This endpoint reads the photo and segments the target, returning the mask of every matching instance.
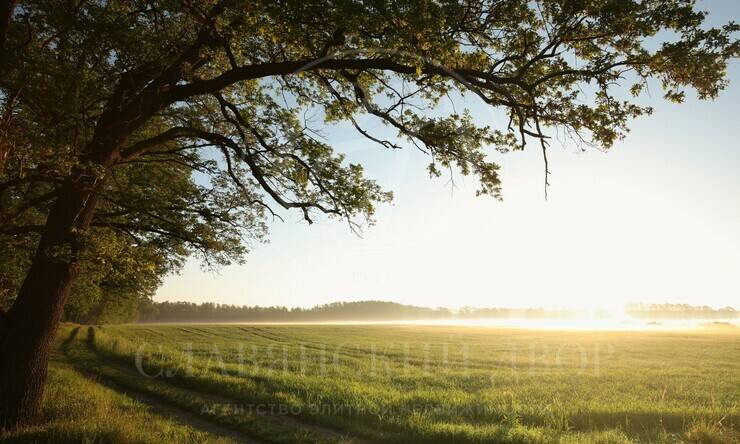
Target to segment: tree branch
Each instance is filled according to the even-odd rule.
[[[164,143],[170,141],[183,137],[192,137],[193,133],[192,129],[187,127],[174,127],[154,137],[137,142],[132,145],[121,150],[120,157],[122,161],[128,161],[140,155],[150,148],[155,147]]]

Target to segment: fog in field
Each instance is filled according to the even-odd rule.
[[[340,320],[295,322],[286,321],[272,322],[238,322],[238,324],[290,325],[294,324],[317,325],[406,325],[429,326],[449,326],[507,328],[537,330],[613,331],[658,331],[681,330],[698,330],[712,332],[740,333],[740,322],[736,319],[692,319],[649,321],[638,319],[624,318],[600,319],[592,318],[571,318],[563,317],[543,319],[511,318],[463,319],[456,318],[448,319],[407,319],[367,321],[344,321]],[[216,322],[220,324],[232,324],[228,322]]]
[[[483,308],[465,307],[455,310],[443,307],[432,308],[407,305],[388,301],[336,302],[307,308],[295,307],[291,308],[283,307],[239,306],[209,303],[169,302],[153,303],[142,314],[141,322],[166,323],[293,324],[385,324],[448,325],[561,330],[656,330],[701,328],[706,330],[727,331],[740,330],[740,312],[732,307],[713,308],[708,306],[694,306],[686,304],[631,304],[619,310],[603,310],[524,308]]]
[[[624,318],[620,319],[568,318],[533,319],[519,318],[494,319],[432,319],[420,320],[416,319],[385,321],[330,321],[301,323],[301,324],[334,325],[407,325],[489,327],[541,330],[613,331],[650,331],[673,330],[697,330],[736,333],[740,334],[740,322],[736,319],[720,319],[709,321],[705,319],[691,319],[652,321]],[[296,323],[290,322],[266,322],[262,324],[288,325]],[[254,322],[245,322],[242,324],[254,324]]]

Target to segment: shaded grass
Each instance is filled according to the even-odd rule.
[[[145,394],[169,405],[175,406],[200,416],[216,424],[241,432],[250,438],[261,442],[282,443],[334,443],[347,441],[341,434],[312,429],[310,426],[289,421],[287,417],[273,417],[245,409],[235,403],[234,399],[220,398],[213,394],[197,392],[188,387],[173,385],[166,379],[145,377],[133,367],[123,365],[120,359],[105,359],[105,349],[101,349],[96,338],[100,330],[93,327],[84,327],[87,334],[77,340],[76,328],[69,335],[72,340],[65,340],[64,357],[82,372],[96,375],[103,381],[109,381],[128,391]]]
[[[0,442],[7,443],[49,442],[60,443],[158,443],[166,442],[189,443],[223,443],[230,442],[193,429],[186,425],[172,421],[158,415],[147,406],[89,380],[73,369],[66,366],[57,361],[52,364],[44,397],[43,410],[43,417],[39,424],[22,428],[0,436]]]

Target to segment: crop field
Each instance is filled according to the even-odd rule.
[[[65,325],[58,336],[45,410],[52,423],[44,429],[31,429],[6,437],[6,441],[45,440],[224,442],[449,442],[574,443],[683,442],[732,443],[740,440],[740,334],[696,332],[592,332],[517,330],[473,327],[378,325],[133,325],[96,327]],[[86,389],[89,395],[62,417],[55,416],[60,404],[74,402]]]

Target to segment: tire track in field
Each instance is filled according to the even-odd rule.
[[[98,373],[81,371],[79,368],[75,370],[92,381],[124,395],[150,407],[153,413],[181,423],[203,432],[223,438],[226,438],[238,443],[257,444],[263,443],[238,431],[224,426],[216,422],[164,401],[143,391],[137,390],[119,383]]]
[[[263,418],[300,430],[310,431],[323,438],[348,442],[356,444],[363,444],[367,442],[335,430],[312,424],[302,422],[295,418],[286,414],[273,414],[256,411],[254,413]],[[166,386],[173,386],[183,391],[191,392],[200,399],[204,401],[203,408],[207,410],[210,408],[216,410],[221,406],[236,406],[245,404],[244,400],[238,400],[218,395],[198,391],[175,384],[160,380],[159,383]],[[140,376],[126,366],[106,360],[104,365],[117,371],[133,376]],[[190,415],[204,420],[209,423],[217,424],[221,427],[219,423],[208,420],[201,416],[186,410],[186,412]],[[157,400],[160,404],[167,405],[171,405],[164,401]],[[251,442],[258,442],[251,438]],[[125,389],[120,391],[125,393]]]
[[[214,430],[230,433],[239,438],[236,442],[261,443],[254,438],[242,432],[225,426],[220,423],[164,400],[140,390],[123,385],[112,378],[99,374],[92,373],[92,375],[104,379],[116,390],[132,397],[140,396],[147,401],[141,401],[148,404],[150,400],[157,409],[162,408],[182,415],[183,421],[197,429],[196,422],[206,427],[213,426]],[[288,414],[274,414],[256,411],[254,412],[260,417],[287,426],[292,429],[308,431],[312,432],[321,438],[335,442],[358,444],[369,444],[370,442],[351,435],[348,433],[301,421],[297,418]],[[202,404],[204,408],[216,405],[225,406],[244,405],[246,401],[233,398],[202,392],[176,384],[171,383],[163,379],[158,379],[158,383],[166,386],[175,387],[182,391],[191,393],[198,398],[211,404]],[[129,376],[138,377],[142,376],[127,366],[105,358],[98,353],[95,347],[94,328],[88,327],[87,345],[90,351],[96,354],[102,360],[101,364]]]
[[[126,396],[148,406],[155,414],[191,427],[194,429],[239,443],[254,444],[261,444],[263,443],[239,431],[229,428],[182,408],[162,400],[143,391],[132,388],[94,371],[85,370],[73,365],[72,368],[79,374],[97,384],[101,385]],[[71,344],[78,335],[80,327],[76,327],[64,341],[58,351],[69,359],[68,352]],[[87,347],[93,346],[94,336],[94,327],[88,327]]]
[[[221,333],[194,328],[190,330],[180,329],[187,333],[200,336],[223,338],[240,342],[249,342],[250,337],[254,337],[267,340],[269,345],[280,345],[295,349],[302,347],[307,350],[341,356],[357,362],[361,362],[371,355],[386,357],[391,361],[398,361],[402,359],[412,365],[424,364],[425,357],[414,357],[406,359],[403,349],[372,348],[375,343],[365,344],[359,341],[347,341],[329,344],[292,335],[280,334],[270,327],[252,326],[236,326],[236,328],[247,335],[236,336],[232,333],[228,335]],[[484,369],[488,368],[488,362],[484,361],[479,363],[474,363],[474,367]],[[457,364],[464,360],[452,357],[447,359],[449,364]],[[510,366],[510,361],[502,364]]]
[[[358,366],[372,355],[385,359],[382,364],[389,364],[400,363],[420,369],[429,364],[429,357],[421,356],[407,356],[402,349],[385,347],[381,348],[373,348],[373,344],[366,344],[350,341],[328,344],[294,336],[280,334],[269,327],[265,328],[258,326],[235,326],[243,333],[240,337],[235,331],[228,334],[219,333],[197,329],[198,333],[188,330],[184,331],[195,335],[222,338],[241,343],[250,341],[251,337],[267,340],[268,344],[256,344],[264,346],[286,346],[296,352],[302,348],[307,351],[313,356],[317,354],[331,354],[333,363],[339,356],[345,361],[343,365],[353,365]],[[486,371],[512,368],[512,360],[503,358],[486,360],[452,357],[448,356],[442,368],[459,368],[466,372],[471,370]],[[528,368],[549,368],[549,364],[529,363]],[[241,371],[225,369],[226,373],[232,376],[239,376]],[[434,345],[445,345],[441,343]]]

